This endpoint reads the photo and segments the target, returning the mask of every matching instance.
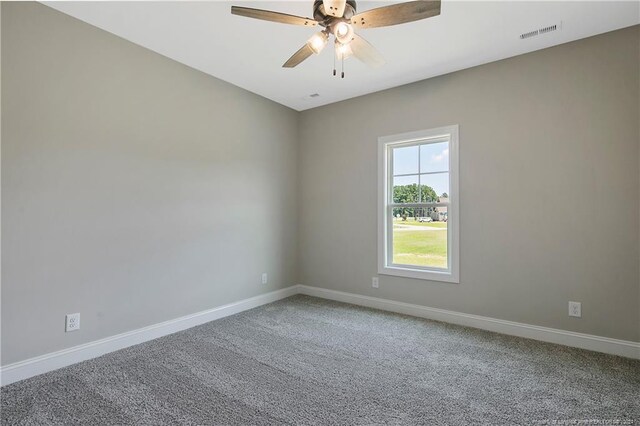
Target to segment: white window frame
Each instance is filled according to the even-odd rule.
[[[458,124],[443,127],[382,137],[378,139],[378,157],[379,163],[378,172],[378,274],[452,283],[459,283],[459,192],[458,183],[459,179],[458,160]],[[410,145],[430,140],[448,137],[449,141],[449,201],[447,205],[448,251],[448,269],[432,268],[417,266],[392,264],[392,241],[393,223],[392,210],[395,205],[389,199],[392,193],[391,168],[392,170],[391,152],[392,148],[405,144]],[[425,207],[423,203],[415,204],[402,204],[406,207]]]

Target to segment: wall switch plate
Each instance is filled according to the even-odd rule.
[[[379,278],[377,277],[372,277],[372,287],[375,288],[379,288]]]
[[[581,317],[581,304],[582,303],[578,302],[569,301],[569,316],[576,317]]]
[[[75,331],[80,329],[80,313],[76,313],[72,314],[67,314],[65,318],[66,321],[65,326],[65,332],[70,332]]]
[[[261,283],[263,284],[267,284],[268,282],[268,276],[266,272],[262,274]]]

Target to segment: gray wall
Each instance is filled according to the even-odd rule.
[[[2,365],[207,309],[296,283],[296,235],[297,125],[298,113],[206,75],[36,3],[2,3]],[[64,315],[81,312],[81,330],[64,334]],[[260,285],[261,272],[269,272],[270,284]]]
[[[300,283],[497,318],[636,341],[640,340],[639,216],[640,74],[639,63],[639,27],[626,29],[303,112],[300,121],[300,178],[299,209]],[[379,290],[371,289],[371,277],[376,274],[377,137],[452,124],[460,124],[460,285],[381,276]],[[582,301],[583,318],[568,318],[568,300]]]

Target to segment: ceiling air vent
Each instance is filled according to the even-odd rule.
[[[550,32],[557,30],[557,25],[553,25],[551,26],[547,26],[549,27],[542,28],[539,30],[539,34],[542,34]]]
[[[521,34],[520,37],[522,39],[524,39],[536,36],[539,34],[539,30],[534,30],[536,31],[533,31]]]
[[[537,36],[541,34],[543,34],[555,31],[562,27],[560,22],[560,25],[556,24],[538,29],[524,33],[519,36],[520,39],[526,39]]]

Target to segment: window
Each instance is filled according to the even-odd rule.
[[[458,125],[379,138],[379,235],[378,239],[379,273],[406,277],[457,283],[459,266],[458,187]]]

